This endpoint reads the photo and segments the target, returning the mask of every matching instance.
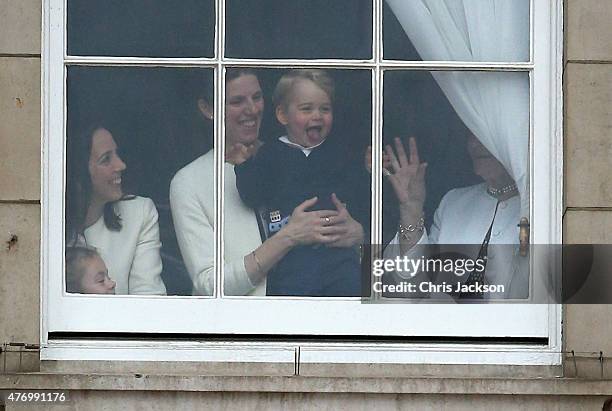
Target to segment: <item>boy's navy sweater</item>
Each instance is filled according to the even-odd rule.
[[[360,159],[351,158],[344,147],[330,136],[307,156],[300,150],[277,140],[264,144],[254,157],[235,167],[237,189],[245,204],[257,210],[264,208],[269,212],[279,211],[282,219],[291,215],[294,209],[305,200],[318,196],[317,204],[308,210],[336,210],[335,206],[331,200],[331,194],[335,192],[339,200],[347,204],[347,208],[352,217],[363,225],[364,231],[368,232],[370,224],[370,177]],[[267,295],[332,296],[361,296],[360,266],[358,251],[354,248],[332,248],[320,245],[294,247],[267,275]]]

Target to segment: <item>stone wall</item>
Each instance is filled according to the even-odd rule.
[[[564,216],[564,242],[574,244],[586,243],[601,244],[612,244],[612,37],[612,2],[597,0],[566,0],[565,12],[564,99],[565,123],[564,150],[565,201]],[[612,305],[566,305],[564,315],[565,350],[585,353],[578,361],[578,371],[583,375],[600,376],[600,363],[594,356],[602,350],[604,358],[612,357]],[[599,255],[595,258],[610,260],[610,256]],[[567,371],[574,365],[568,364]]]
[[[39,340],[40,290],[40,181],[41,123],[40,119],[41,105],[40,45],[41,31],[41,0],[36,0],[0,1],[0,342],[20,342],[37,344]],[[22,366],[26,369],[37,369],[38,363],[29,357]]]

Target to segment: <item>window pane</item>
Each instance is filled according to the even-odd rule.
[[[483,252],[489,259],[484,271],[489,284],[504,285],[504,292],[489,294],[489,298],[528,297],[528,259],[518,255],[520,217],[529,217],[528,175],[529,103],[529,82],[528,73],[391,71],[385,74],[384,94],[384,144],[391,146],[401,143],[410,154],[403,165],[386,164],[389,175],[383,181],[383,235],[385,243],[401,241],[401,252],[396,246],[393,252],[415,258],[432,250],[415,245],[436,244],[442,251],[466,254],[475,261]],[[467,282],[469,276],[460,270],[448,275],[418,277],[418,281],[432,281],[436,283],[456,281]],[[389,280],[402,281],[412,276],[389,275]],[[410,150],[409,135],[415,137],[415,151]],[[392,180],[398,181],[399,191],[392,186]],[[456,244],[471,245],[467,248],[456,248]],[[394,141],[394,136],[402,136],[398,142]],[[394,156],[400,154],[395,147]],[[435,294],[425,293],[426,298]],[[419,158],[414,157],[417,149]]]
[[[228,68],[226,83],[226,149],[225,182],[225,241],[224,290],[226,295],[360,296],[361,292],[359,244],[369,242],[370,214],[370,176],[363,163],[367,146],[371,144],[371,72],[367,70],[290,70],[272,69],[247,72]],[[299,212],[300,205],[309,211],[322,210],[320,214]],[[336,242],[330,242],[333,233],[340,233]],[[337,209],[347,208],[339,215]],[[303,203],[315,197],[310,203]]]
[[[517,61],[529,61],[529,0],[518,0],[514,1],[496,0],[386,0],[384,4],[383,17],[383,26],[384,58],[398,60],[469,61],[488,62]]]
[[[262,0],[255,2],[248,0],[226,0],[226,56],[238,58],[308,58],[368,59],[372,57],[372,0],[295,0],[291,1],[279,0]]]
[[[212,224],[214,213],[197,220],[190,218],[191,208],[196,207],[201,197],[213,204],[213,186],[197,184],[189,179],[185,170],[199,156],[212,148],[212,121],[203,117],[197,101],[212,101],[212,70],[188,68],[136,68],[68,67],[67,92],[67,180],[66,199],[67,277],[74,280],[70,291],[84,293],[110,292],[114,281],[116,294],[145,294],[192,295],[192,286],[188,271],[198,263],[182,259],[179,245],[190,242],[191,232],[209,223],[200,244],[192,244],[202,250],[213,243]],[[87,272],[88,260],[98,261],[97,272],[107,268],[110,279],[93,288],[83,287],[80,281]],[[72,248],[76,246],[95,247],[94,253]],[[212,175],[212,163],[199,171]],[[96,252],[103,261],[92,257]]]
[[[213,0],[182,0],[178,2],[171,2],[163,0],[120,0],[104,1],[68,0],[67,14],[68,22],[68,55],[128,56],[145,57],[213,57],[214,53],[215,8]]]

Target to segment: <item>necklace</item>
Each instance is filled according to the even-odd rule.
[[[500,188],[487,187],[487,193],[496,198],[515,191],[517,190],[517,186],[516,183],[513,183]]]

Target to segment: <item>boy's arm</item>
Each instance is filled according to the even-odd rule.
[[[268,159],[267,148],[265,143],[255,155],[244,162],[234,167],[236,178],[236,187],[243,202],[250,208],[257,208],[265,204],[270,197],[270,193],[274,183],[273,182],[274,176],[272,159]]]
[[[347,201],[347,208],[352,217],[362,225],[366,242],[370,235],[371,221],[371,176],[363,165],[358,163],[359,166],[352,167],[353,172],[348,173],[347,187],[351,188],[347,191],[349,197],[343,201]]]

